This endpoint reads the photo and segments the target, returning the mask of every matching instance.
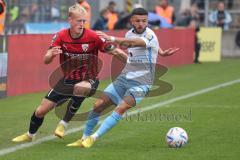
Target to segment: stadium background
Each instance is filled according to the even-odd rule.
[[[228,8],[233,20],[228,31],[223,31],[219,28],[211,27],[209,21],[205,17],[216,7],[217,0],[196,1],[202,5],[199,12],[203,17],[200,25],[206,38],[201,42],[206,52],[201,54],[202,64],[193,64],[194,50],[194,30],[187,27],[176,27],[169,29],[160,28],[156,30],[161,47],[165,48],[175,45],[181,48],[180,53],[168,58],[159,57],[158,62],[168,67],[168,71],[162,78],[173,85],[173,90],[168,94],[146,99],[136,108],[136,112],[143,110],[140,118],[124,119],[122,123],[102,140],[95,148],[88,151],[83,151],[67,149],[66,155],[59,154],[59,150],[65,150],[65,145],[80,135],[74,129],[78,129],[82,122],[73,122],[70,133],[63,142],[49,137],[57,123],[57,116],[53,113],[49,115],[45,125],[41,128],[38,138],[37,145],[15,145],[10,142],[11,138],[20,133],[26,131],[28,119],[32,111],[38,103],[48,88],[48,75],[59,65],[56,61],[49,66],[45,66],[41,61],[51,39],[55,27],[61,24],[65,28],[66,14],[66,9],[76,1],[55,0],[54,6],[61,12],[60,18],[56,21],[43,9],[35,16],[24,21],[17,21],[11,24],[7,18],[5,33],[0,39],[0,99],[0,145],[0,159],[42,159],[50,156],[52,159],[83,158],[95,159],[97,155],[104,159],[111,159],[116,156],[123,157],[119,159],[143,159],[153,157],[149,159],[173,159],[169,157],[181,157],[178,159],[236,159],[240,156],[237,141],[239,134],[238,116],[240,112],[239,105],[240,87],[239,83],[240,51],[236,43],[236,36],[240,25],[239,12],[240,0],[233,0],[232,8]],[[166,131],[173,126],[179,126],[185,128],[189,134],[190,140],[189,145],[181,150],[170,150],[163,141]],[[52,7],[50,1],[38,0],[7,0],[8,6],[14,5],[18,6],[20,11],[27,7],[37,4],[39,8]],[[145,1],[131,0],[116,0],[118,10],[122,11],[126,8],[131,10],[133,4],[140,3],[151,12],[158,1],[154,0]],[[91,24],[95,22],[101,9],[105,8],[110,0],[87,0],[92,8]],[[102,69],[100,75],[103,80],[100,86],[102,90],[109,82],[111,64],[107,63]],[[174,7],[178,16],[181,9],[190,6],[191,0],[169,0],[170,4]],[[34,22],[36,26],[45,25],[51,26],[46,31],[40,27],[41,34],[36,34],[36,30],[27,30],[28,24],[31,28]],[[160,113],[165,115],[163,120],[150,120],[145,117],[151,114]],[[185,119],[168,119],[166,115],[188,115]],[[87,110],[92,106],[91,98],[84,105],[80,112]],[[126,30],[120,31],[107,31],[113,35],[123,36]],[[100,55],[103,62],[111,58],[107,55]],[[24,17],[25,12],[19,12],[19,18]],[[116,154],[111,154],[116,150],[120,152]],[[159,106],[150,110],[151,106]],[[213,58],[208,54],[218,56]],[[138,155],[132,154],[139,151]],[[184,95],[188,98],[180,98]],[[53,151],[46,154],[49,150]]]

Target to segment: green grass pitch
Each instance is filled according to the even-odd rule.
[[[238,160],[240,156],[240,148],[238,144],[240,137],[240,125],[239,121],[240,109],[240,82],[236,84],[221,88],[199,95],[182,100],[151,110],[141,113],[140,118],[136,116],[125,118],[113,129],[97,141],[93,147],[89,149],[73,148],[66,147],[67,144],[76,140],[81,136],[82,132],[76,132],[68,135],[63,139],[56,139],[48,141],[1,156],[0,160],[37,160],[48,159],[55,160],[78,159],[92,160],[93,159],[103,160],[114,159],[130,160],[134,159],[138,160],[153,159],[170,160],[174,159],[183,160],[226,160],[224,159]],[[223,83],[238,79],[240,79],[239,69],[240,67],[240,59],[225,59],[219,63],[205,63],[197,65],[189,65],[177,68],[170,68],[166,74],[161,79],[171,83],[174,87],[172,91],[164,95],[156,97],[144,99],[142,103],[136,108],[140,109],[161,102],[171,99]],[[0,100],[0,153],[3,149],[19,146],[10,142],[12,138],[27,131],[30,117],[33,111],[37,106],[46,92],[38,93],[8,98]],[[173,149],[168,147],[165,141],[165,135],[168,129],[176,126],[182,127],[187,131],[189,138],[189,143],[181,149]],[[55,128],[59,120],[53,112],[47,115],[43,124],[38,133],[36,139],[40,139],[47,136],[52,135]],[[178,119],[171,118],[173,117],[152,119],[146,117],[152,114],[158,115],[184,115]],[[79,112],[81,112],[91,107],[94,99],[88,99],[83,105]],[[71,122],[69,128],[80,127],[84,122]],[[109,82],[101,82],[100,88],[104,88]]]

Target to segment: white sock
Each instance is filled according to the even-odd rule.
[[[89,137],[90,136],[88,136],[84,134],[83,135],[81,139],[84,140]]]
[[[67,128],[68,124],[68,122],[66,122],[63,120],[62,120],[58,123],[61,124],[66,128]]]
[[[28,132],[29,133],[27,133],[30,138],[33,138],[36,134],[37,133],[33,134],[32,134]]]
[[[93,137],[94,141],[96,141],[98,137],[99,137],[97,133],[95,133],[92,135],[90,136]]]

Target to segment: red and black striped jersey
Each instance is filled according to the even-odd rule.
[[[83,34],[78,38],[72,38],[70,34],[70,29],[64,29],[54,35],[50,48],[57,46],[61,46],[63,53],[64,54],[60,54],[60,59],[61,67],[64,73],[65,79],[68,80],[80,81],[83,80],[96,79],[98,75],[98,50],[103,51],[104,43],[102,39],[100,39],[94,31],[89,29],[84,29]]]

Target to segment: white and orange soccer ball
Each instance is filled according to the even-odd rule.
[[[166,141],[169,147],[176,148],[180,148],[187,144],[188,142],[188,137],[187,132],[183,129],[179,127],[174,127],[170,129],[169,130],[166,135]]]

